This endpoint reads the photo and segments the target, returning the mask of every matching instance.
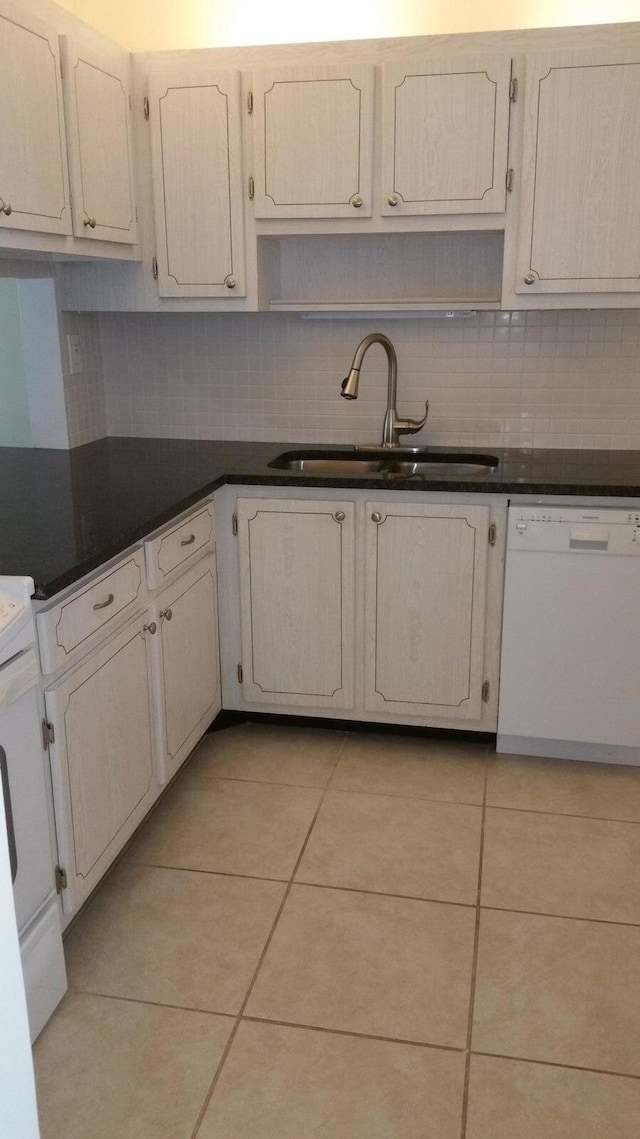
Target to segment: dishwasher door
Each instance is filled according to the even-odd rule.
[[[513,507],[509,510],[497,751],[640,765],[640,512],[614,509]]]

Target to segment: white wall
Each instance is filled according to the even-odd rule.
[[[30,446],[32,441],[29,414],[29,403],[23,351],[18,292],[18,286],[16,280],[0,280],[0,446]]]
[[[351,0],[323,0],[315,5],[291,0],[215,0],[174,0],[61,0],[62,5],[132,51],[272,43],[281,43],[449,33],[622,22],[640,20],[639,0],[460,0]]]
[[[640,448],[640,311],[597,311],[483,313],[468,319],[304,320],[294,314],[104,314],[100,316],[109,434],[120,435],[355,443],[379,442],[386,399],[386,358],[379,347],[372,347],[364,362],[358,401],[341,400],[340,387],[359,339],[375,328],[386,333],[396,346],[399,360],[398,404],[402,414],[420,415],[426,397],[432,402],[428,425],[417,441],[444,445],[573,448]]]
[[[36,280],[49,283],[40,294],[40,302],[46,304],[46,287],[53,287],[56,305],[55,329],[50,333],[47,351],[55,355],[55,359],[43,362],[43,368],[57,367],[62,378],[67,437],[68,442],[46,443],[50,445],[75,447],[106,435],[106,413],[98,314],[64,312],[60,310],[60,270],[58,266],[15,258],[0,258],[0,280],[14,278],[19,281]],[[68,333],[81,335],[84,364],[82,373],[70,375],[66,338]],[[51,371],[41,373],[38,380],[37,350],[30,354],[31,369],[31,387],[51,382]],[[56,431],[60,425],[58,410],[56,409]]]

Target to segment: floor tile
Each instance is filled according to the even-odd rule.
[[[481,804],[483,799],[485,771],[489,748],[485,745],[430,738],[368,734],[363,733],[348,738],[332,784],[333,789],[430,799],[464,803]]]
[[[640,1081],[626,1077],[606,1075],[519,1061],[472,1056],[466,1139],[601,1139],[637,1139],[640,1129]]]
[[[481,917],[472,1045],[474,1050],[639,1076],[640,1072],[640,930],[636,927],[484,910]]]
[[[329,792],[323,804],[296,876],[299,881],[476,905],[482,812],[480,807],[346,792]]]
[[[166,798],[145,826],[127,854],[127,861],[197,870],[289,880],[322,795],[321,790],[210,778],[198,771],[187,771],[169,791]]]
[[[466,1040],[475,920],[474,908],[294,885],[278,923],[245,1012],[250,1016],[463,1048]]]
[[[65,947],[70,987],[77,990],[225,1013],[238,1013],[282,899],[285,887],[276,883],[144,866],[122,866],[109,878],[67,939]]]
[[[640,828],[639,824],[488,808],[486,820],[482,880],[482,905],[621,922],[640,923]]]
[[[39,1037],[34,1053],[42,1139],[189,1139],[233,1025],[232,1018],[70,993]]]
[[[490,762],[486,801],[490,805],[590,817],[640,821],[640,767],[635,767],[522,756],[498,755]]]
[[[248,723],[205,735],[189,764],[206,768],[218,776],[262,782],[270,782],[321,788],[326,787],[333,771],[345,738],[345,732],[326,729],[302,729],[257,723]]]
[[[313,1135],[326,1139],[460,1139],[465,1054],[274,1025],[242,1022],[233,1043],[221,1077],[198,1134],[198,1139],[296,1139]]]

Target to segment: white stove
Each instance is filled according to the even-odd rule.
[[[34,587],[32,579],[24,577],[0,577],[0,774],[4,807],[0,817],[5,822],[15,910],[27,1000],[31,1039],[35,1038],[67,989],[54,874],[54,861],[47,790],[46,756],[42,741],[40,704],[38,690],[39,671],[31,597]]]

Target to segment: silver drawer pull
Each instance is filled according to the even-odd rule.
[[[195,534],[190,534],[189,538],[181,540],[180,545],[182,547],[188,546],[194,543],[196,539]]]
[[[147,631],[152,635],[156,634],[157,626],[156,622],[152,621],[153,622],[143,624],[143,631],[142,629],[143,635]]]
[[[112,604],[114,600],[114,594],[110,593],[105,601],[93,604],[93,610],[96,611],[101,610],[106,608]]]
[[[160,611],[159,615],[160,619],[165,619],[169,622],[172,618],[172,608],[168,608]]]

